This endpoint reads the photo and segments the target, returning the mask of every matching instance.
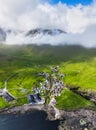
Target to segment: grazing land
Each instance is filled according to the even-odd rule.
[[[61,109],[67,110],[71,110],[79,108],[96,108],[96,55],[96,49],[92,48],[82,48],[84,47],[73,45],[75,46],[64,45],[66,46],[57,45],[59,46],[43,45],[39,46],[35,45],[5,45],[1,44],[0,47],[0,89],[4,89],[6,86],[6,88],[10,94],[12,94],[15,98],[16,99],[11,102],[7,102],[4,98],[0,97],[0,109],[13,106],[18,106],[29,103],[28,102],[28,95],[33,93],[34,86],[38,86],[39,89],[40,87],[40,83],[42,83],[45,81],[45,77],[35,75],[38,73],[44,72],[48,74],[52,74],[51,72],[51,68],[59,66],[59,71],[61,74],[65,74],[66,76],[62,78],[59,79],[63,81],[65,87],[61,92],[56,98],[57,102],[57,107]],[[78,88],[77,91],[84,93],[83,96],[79,94],[74,92],[70,89]],[[91,100],[86,98],[86,96],[90,96],[91,94]],[[42,97],[46,98],[46,93],[44,96],[41,92],[42,96]],[[50,91],[49,94],[48,99],[50,96]]]

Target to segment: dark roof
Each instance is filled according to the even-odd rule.
[[[3,94],[3,98],[5,98],[5,100],[9,102],[15,100],[15,98],[7,92]]]
[[[37,103],[42,100],[39,93],[35,94],[32,94],[28,95],[29,104],[30,103],[34,103],[32,104]]]
[[[35,95],[28,95],[29,104],[30,103],[36,103],[34,96]]]

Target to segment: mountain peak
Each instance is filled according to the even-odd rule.
[[[56,35],[67,33],[62,30],[58,29],[48,29],[36,28],[38,29],[33,29],[28,31],[26,34],[26,36],[33,36],[38,34],[47,35],[53,35],[51,36]]]
[[[66,32],[60,29],[45,29],[41,28],[33,29],[25,31],[10,29],[6,29],[0,28],[0,42],[8,43],[12,44],[11,43],[15,44],[14,43],[18,44],[27,43],[25,44],[31,43],[35,43],[33,42],[38,43],[40,42],[40,39],[42,43],[49,42],[51,43],[52,41],[53,38],[54,40],[54,36],[63,36],[60,34],[66,34]],[[45,40],[48,39],[47,41]]]

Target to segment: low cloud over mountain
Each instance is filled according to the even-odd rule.
[[[11,0],[0,0],[0,26],[6,33],[6,30],[15,30],[15,31],[8,33],[7,31],[7,35],[3,33],[3,38],[4,40],[6,36],[6,43],[8,43],[12,44],[17,43],[19,44],[24,42],[25,43],[38,43],[38,44],[42,43],[61,44],[80,44],[85,46],[90,47],[96,46],[96,36],[95,38],[96,30],[96,0],[94,0],[92,4],[88,5],[81,5],[81,4],[74,6],[70,6],[59,2],[58,4],[54,5],[49,4],[49,3],[44,0],[19,0],[15,1]],[[67,34],[53,35],[46,35],[40,34],[36,36],[33,39],[31,36],[25,37],[24,33],[30,30],[37,29],[37,28],[54,30],[55,29],[59,29],[63,31],[67,32]],[[1,35],[0,33],[0,40],[2,41]]]

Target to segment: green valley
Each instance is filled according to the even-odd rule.
[[[68,110],[80,108],[96,108],[96,106],[94,102],[83,97],[83,96],[73,92],[70,88],[74,88],[78,87],[78,91],[87,93],[85,94],[91,94],[95,95],[92,97],[96,97],[96,49],[92,48],[86,48],[79,46],[75,45],[71,46],[67,45],[63,46],[63,45],[54,46],[48,45],[5,45],[1,44],[0,47],[0,89],[3,89],[5,86],[5,81],[6,83],[7,90],[17,99],[9,103],[1,97],[0,98],[0,109],[13,106],[18,106],[29,103],[28,102],[28,94],[31,94],[33,89],[35,85],[39,87],[40,87],[40,82],[41,82],[45,81],[43,77],[36,76],[36,72],[37,73],[43,72],[51,74],[51,68],[57,66],[59,66],[59,72],[66,75],[62,80],[63,82],[66,87],[63,91],[62,89],[61,95],[56,97],[57,103],[57,107],[61,109]]]

